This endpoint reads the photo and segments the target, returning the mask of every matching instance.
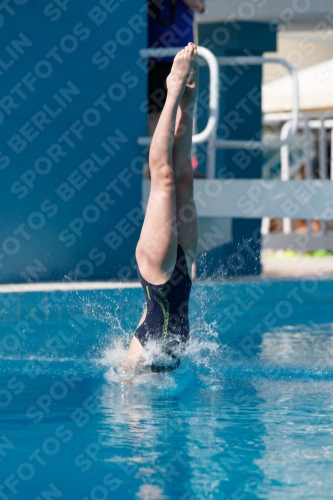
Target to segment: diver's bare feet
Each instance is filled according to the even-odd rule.
[[[197,47],[193,44],[192,44],[194,48],[194,60],[190,73],[186,86],[185,92],[188,93],[193,93],[197,94],[198,86],[198,54]]]
[[[168,94],[180,99],[184,93],[185,89],[196,55],[196,48],[193,43],[189,43],[185,48],[178,52],[174,59],[171,71],[166,81],[168,92]]]

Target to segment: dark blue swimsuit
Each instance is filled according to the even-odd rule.
[[[173,354],[173,350],[180,344],[185,344],[189,337],[189,329],[188,308],[191,286],[192,283],[188,271],[185,255],[182,247],[178,244],[177,253],[177,258],[174,270],[171,277],[165,284],[159,285],[154,285],[147,282],[142,276],[138,268],[138,276],[144,291],[147,303],[147,312],[145,320],[136,330],[135,335],[143,347],[150,340],[161,342],[162,350],[167,354],[178,360],[177,363],[170,367],[159,367],[152,365],[152,371],[169,371],[179,366],[179,359]]]

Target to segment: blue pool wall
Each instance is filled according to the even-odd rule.
[[[137,146],[137,137],[147,134],[147,70],[145,62],[139,55],[139,49],[147,46],[147,2],[132,3],[110,0],[73,2],[65,0],[39,5],[27,0],[5,10],[0,18],[1,32],[0,69],[2,84],[2,97],[0,101],[0,124],[2,135],[0,154],[0,172],[2,184],[2,196],[0,200],[0,283],[18,283],[30,281],[136,279],[134,253],[142,222],[141,186],[142,170],[147,160],[147,149]],[[260,220],[233,220],[232,242],[210,252],[198,259],[198,275],[202,277],[242,274],[258,274],[260,270]],[[258,55],[265,50],[275,50],[275,32],[265,23],[240,22],[199,25],[199,43],[205,45],[217,55],[243,55],[245,50]],[[261,84],[261,67],[251,67],[234,82],[234,69],[228,68],[221,69],[221,80],[228,87],[221,92],[221,107],[222,127],[229,112],[233,112],[240,101]],[[261,153],[252,158],[246,168],[240,168],[234,157],[236,151],[218,151],[217,156],[217,176],[260,177]],[[251,115],[243,116],[244,122],[235,129],[229,127],[230,139],[250,138],[260,130],[261,108],[247,98],[246,105],[251,107]],[[202,89],[208,86],[207,72],[202,69]],[[205,127],[205,112],[199,122],[199,129]],[[202,169],[204,155],[202,147],[199,154]],[[249,240],[251,249],[239,247]]]
[[[122,0],[36,2],[28,0],[13,3],[2,10],[0,18],[1,39],[0,58],[1,87],[0,110],[1,143],[0,154],[1,197],[0,202],[0,283],[73,279],[83,280],[120,279],[131,265],[142,221],[141,194],[141,173],[147,155],[137,144],[138,136],[146,135],[146,99],[147,79],[145,62],[139,56],[139,49],[147,47],[147,27],[146,2],[126,2]]]

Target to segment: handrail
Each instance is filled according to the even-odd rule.
[[[290,181],[289,162],[289,144],[285,144],[280,148],[281,168],[281,181]],[[280,139],[283,143],[289,135],[292,125],[291,121],[286,121],[282,127],[280,134]],[[287,217],[283,217],[283,233],[290,234],[292,230],[291,219]]]
[[[217,60],[219,64],[224,66],[241,65],[260,65],[265,63],[280,64],[286,67],[291,73],[293,84],[293,98],[291,118],[291,127],[288,135],[284,140],[267,142],[269,141],[239,140],[227,140],[217,139],[215,142],[215,147],[223,149],[258,149],[262,150],[267,149],[278,149],[283,146],[291,143],[298,129],[299,115],[299,96],[297,72],[293,66],[287,61],[281,58],[253,56],[233,56],[231,57],[218,57]]]
[[[198,55],[203,58],[204,58],[209,68],[210,76],[209,114],[207,124],[203,131],[194,135],[192,142],[195,144],[205,143],[210,138],[215,138],[219,117],[219,67],[217,59],[213,53],[205,47],[198,46]],[[166,48],[144,49],[140,50],[140,56],[145,58],[154,57],[164,57],[175,56],[183,47],[174,48]],[[143,146],[151,144],[151,137],[138,137],[138,144]]]
[[[319,134],[319,141],[321,153],[319,157],[319,166],[320,178],[327,178],[326,163],[327,159],[326,144],[326,131],[331,128],[331,144],[330,151],[331,173],[330,180],[333,180],[333,124],[332,113],[310,113],[301,113],[298,127],[299,131],[303,129],[304,139],[304,147],[305,160],[301,162],[305,165],[306,180],[312,179],[312,168],[310,160],[309,144],[310,142],[310,130],[313,129],[325,130],[325,133]],[[267,123],[274,121],[285,121],[280,132],[280,139],[282,143],[288,135],[292,126],[290,113],[272,113],[264,117],[264,121]],[[280,149],[281,177],[282,181],[290,181],[289,144],[284,144]],[[287,217],[283,217],[283,235],[289,235],[292,233],[291,220]],[[262,235],[269,235],[269,217],[265,217],[262,222]],[[325,221],[321,221],[322,232],[325,235],[327,231],[327,225]],[[308,234],[312,233],[311,220],[307,220]]]
[[[209,111],[207,125],[203,131],[193,136],[193,143],[197,144],[209,141],[207,155],[207,178],[215,178],[215,161],[216,149],[258,149],[262,150],[269,149],[278,149],[291,143],[298,130],[299,120],[299,97],[297,73],[294,67],[287,61],[281,58],[254,56],[248,56],[216,57],[211,51],[204,47],[198,45],[198,54],[205,60],[205,64],[209,66],[210,78]],[[231,66],[244,65],[242,66],[255,65],[260,65],[265,63],[280,64],[286,67],[291,73],[293,85],[293,98],[290,128],[287,135],[278,141],[230,140],[224,140],[216,138],[216,133],[219,117],[219,65]],[[182,47],[177,48],[168,48],[144,49],[140,50],[141,57],[163,57],[176,55]],[[138,137],[138,144],[143,146],[150,145],[152,137]]]
[[[331,134],[333,139],[333,120],[330,118],[325,118],[326,115],[319,115],[316,119],[312,113],[305,117],[300,122],[297,128],[304,129],[304,133],[307,139],[305,143],[308,147],[309,139],[309,132],[310,128],[315,129],[319,129],[319,178],[327,178],[326,164],[327,160],[326,143],[326,130],[331,128]],[[287,143],[286,145],[282,146],[280,151],[281,163],[281,179],[285,181],[290,180],[289,147]],[[285,122],[281,130],[280,139],[282,140],[287,136],[292,125],[290,120]],[[283,218],[283,234],[291,234],[291,222],[289,218]],[[307,179],[310,175],[310,170],[309,159],[307,156],[306,161],[306,171]],[[323,233],[327,231],[327,226],[326,222],[321,222]],[[331,142],[331,158],[333,158],[333,142]],[[311,224],[308,222],[309,228],[311,232]],[[332,173],[332,167],[331,170],[331,180],[333,180]],[[307,150],[306,153],[308,155]]]

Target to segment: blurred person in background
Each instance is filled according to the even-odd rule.
[[[203,12],[204,8],[204,0],[149,0],[148,5],[149,18],[148,33],[148,44],[149,48],[158,48],[181,47],[187,46],[188,42],[194,42],[194,32],[193,28],[194,18],[194,12]],[[171,70],[172,64],[174,57],[166,57],[161,59],[150,59],[149,64],[150,68],[149,73],[148,93],[149,97],[149,106],[148,117],[149,135],[152,136],[154,132],[166,99],[166,79]]]

